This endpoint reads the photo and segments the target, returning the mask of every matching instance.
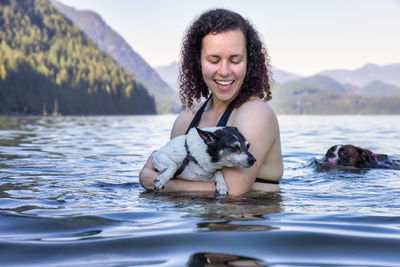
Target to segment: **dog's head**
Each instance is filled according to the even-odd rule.
[[[325,163],[332,165],[351,166],[361,168],[369,168],[376,167],[377,163],[373,153],[371,151],[352,145],[336,145],[329,148],[322,160]]]
[[[250,144],[243,136],[236,127],[219,127],[211,131],[203,129],[196,128],[199,135],[204,142],[207,146],[207,152],[210,156],[213,163],[223,166],[232,167],[239,167],[248,168],[252,166],[256,161],[253,155],[248,151]]]

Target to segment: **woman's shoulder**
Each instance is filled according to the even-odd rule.
[[[238,118],[248,119],[249,117],[254,118],[258,120],[264,120],[268,119],[272,120],[276,119],[276,116],[274,112],[267,102],[257,97],[252,97],[250,98],[238,108]]]
[[[273,136],[277,137],[279,132],[279,126],[277,118],[274,112],[268,103],[258,98],[251,98],[239,107],[237,111],[233,122],[233,126],[235,126],[245,133],[252,133],[254,134],[262,132],[262,133],[266,132],[273,133]]]
[[[193,107],[185,109],[180,113],[179,114],[175,120],[171,133],[171,138],[175,137],[176,136],[185,134],[186,131],[189,126],[195,115],[199,109],[201,107],[202,103],[198,103],[200,104],[195,104]]]

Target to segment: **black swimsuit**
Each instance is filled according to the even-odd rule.
[[[216,126],[221,127],[226,126],[226,125],[235,105],[237,98],[235,98],[228,106],[227,108],[221,117]],[[186,134],[188,133],[191,128],[196,127],[199,123],[202,115],[211,97],[210,96],[200,108],[195,115],[186,132]],[[256,177],[255,182],[271,184],[279,184],[279,182],[278,181],[274,181],[268,180],[261,178],[257,178]]]

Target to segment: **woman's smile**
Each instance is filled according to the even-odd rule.
[[[214,80],[216,83],[219,90],[224,91],[228,91],[232,88],[234,81],[235,80]]]

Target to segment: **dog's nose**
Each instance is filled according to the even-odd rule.
[[[248,158],[248,162],[249,166],[252,166],[256,161],[256,159],[252,156]]]

